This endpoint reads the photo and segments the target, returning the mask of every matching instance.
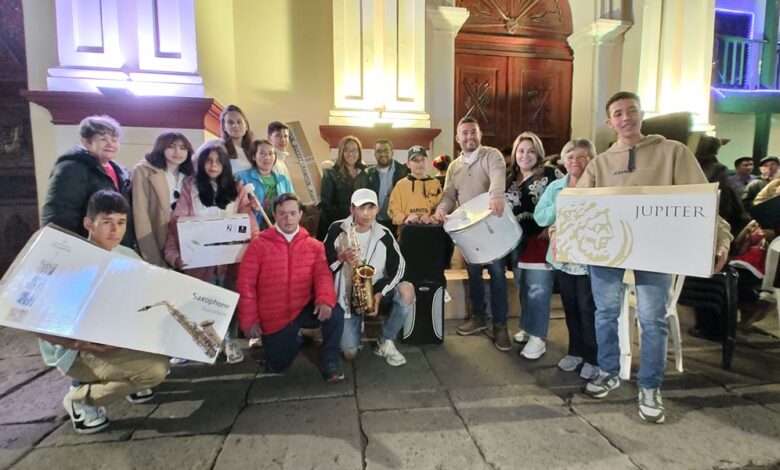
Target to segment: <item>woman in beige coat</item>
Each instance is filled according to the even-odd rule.
[[[183,134],[176,132],[167,132],[158,136],[151,152],[134,167],[132,177],[132,205],[136,236],[139,250],[142,256],[147,262],[163,267],[168,267],[163,252],[169,231],[169,224],[172,212],[180,195],[184,178],[194,173],[192,158],[194,151],[192,145]]]

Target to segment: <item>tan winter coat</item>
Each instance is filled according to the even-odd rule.
[[[165,174],[165,170],[155,167],[144,159],[133,168],[132,177],[132,188],[133,214],[138,248],[144,260],[150,263],[163,267],[169,267],[164,258],[163,252],[169,231],[169,224],[172,212],[169,187]]]

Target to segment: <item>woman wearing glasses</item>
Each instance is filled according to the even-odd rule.
[[[345,218],[350,215],[350,203],[352,194],[355,190],[368,187],[368,177],[365,171],[366,167],[362,160],[361,144],[357,137],[351,136],[345,136],[339,143],[337,158],[333,167],[323,171],[321,191],[321,202],[322,212],[318,229],[318,239],[323,240],[331,223]]]
[[[194,151],[190,142],[183,134],[176,132],[167,132],[158,136],[151,152],[134,167],[132,179],[132,206],[135,232],[140,253],[147,262],[163,267],[169,267],[164,258],[164,247],[168,237],[171,214],[180,195],[184,178],[194,173],[192,158]]]

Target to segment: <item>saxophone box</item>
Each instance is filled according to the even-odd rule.
[[[138,258],[124,255],[117,250],[108,251],[66,231],[48,225],[37,231],[22,250],[0,281],[0,325],[17,329],[131,349],[213,364],[237,303],[238,294],[174,271],[151,265]]]
[[[180,217],[177,222],[180,252],[185,269],[239,263],[251,238],[251,228],[248,214],[236,214],[228,217]]]

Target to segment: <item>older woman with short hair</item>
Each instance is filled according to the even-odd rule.
[[[41,225],[52,223],[85,237],[87,236],[83,223],[89,199],[96,192],[103,189],[117,191],[130,201],[130,177],[127,169],[113,161],[120,148],[119,138],[121,131],[119,123],[111,117],[103,115],[84,117],[79,126],[80,144],[58,158],[51,173],[44,203],[41,212]],[[121,244],[134,249],[135,241],[131,220],[128,220],[128,228]]]

